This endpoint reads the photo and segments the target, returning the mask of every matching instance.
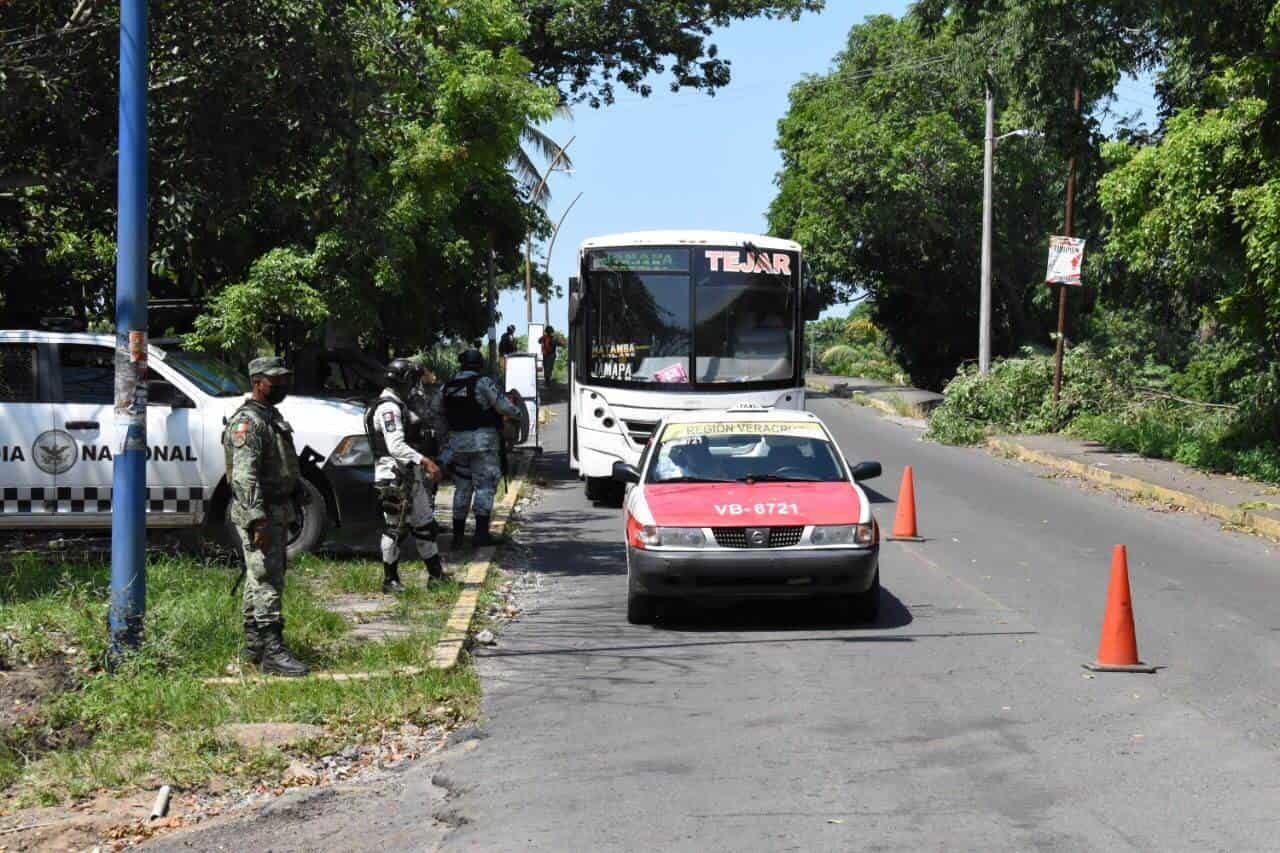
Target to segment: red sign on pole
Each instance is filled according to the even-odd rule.
[[[1056,284],[1081,286],[1081,272],[1085,243],[1084,239],[1056,236],[1051,236],[1050,241],[1046,279],[1046,284]]]

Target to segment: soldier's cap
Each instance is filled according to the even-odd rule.
[[[249,377],[260,376],[284,376],[291,375],[292,371],[286,366],[282,357],[260,357],[252,360],[249,365]]]

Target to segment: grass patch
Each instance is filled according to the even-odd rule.
[[[271,680],[261,684],[206,686],[201,679],[222,674],[239,653],[241,638],[240,598],[227,594],[236,573],[228,565],[185,557],[158,557],[148,562],[146,638],[144,648],[114,674],[104,672],[109,567],[97,562],[51,565],[33,557],[22,557],[0,566],[0,629],[9,639],[8,666],[57,666],[65,668],[64,689],[47,695],[0,735],[0,809],[72,801],[97,791],[155,787],[163,782],[193,788],[218,775],[239,782],[273,779],[288,763],[276,750],[247,751],[217,738],[216,729],[226,723],[280,721],[324,725],[340,743],[376,738],[384,727],[409,722],[429,724],[433,709],[445,703],[465,717],[475,712],[479,684],[470,669],[352,682]],[[385,615],[414,626],[413,633],[383,642],[354,643],[349,622],[325,603],[337,592],[368,593],[381,588],[381,564],[369,560],[335,561],[309,555],[290,568],[284,603],[287,643],[316,670],[353,671],[420,665],[426,660],[460,588],[455,582],[425,590],[425,575]]]

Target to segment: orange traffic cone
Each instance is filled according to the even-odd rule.
[[[1097,672],[1155,672],[1156,668],[1140,662],[1137,649],[1135,628],[1127,566],[1127,553],[1124,545],[1115,545],[1113,549],[1111,576],[1096,663],[1084,665],[1087,669]]]
[[[887,538],[891,540],[924,541],[918,534],[917,529],[912,465],[905,468],[901,483],[892,535]]]

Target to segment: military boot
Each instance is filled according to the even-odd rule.
[[[244,622],[244,641],[240,656],[244,662],[256,665],[262,662],[264,639],[261,630],[253,618],[246,618]]]
[[[309,674],[310,670],[307,665],[296,658],[283,642],[283,620],[262,629],[264,636],[264,644],[261,668],[262,673],[286,677],[301,677]]]
[[[465,516],[461,519],[455,519],[452,526],[453,536],[451,546],[452,550],[456,551],[461,550],[464,546],[466,520]]]
[[[404,592],[404,587],[400,579],[398,572],[398,562],[384,563],[384,578],[382,584],[382,592],[385,594],[398,594]]]
[[[430,580],[443,580],[444,576],[444,569],[441,557],[437,554],[425,559],[425,562]]]
[[[500,534],[496,536],[490,533],[491,515],[476,515],[476,528],[472,543],[477,547],[494,546],[507,543],[509,540],[504,536]]]

